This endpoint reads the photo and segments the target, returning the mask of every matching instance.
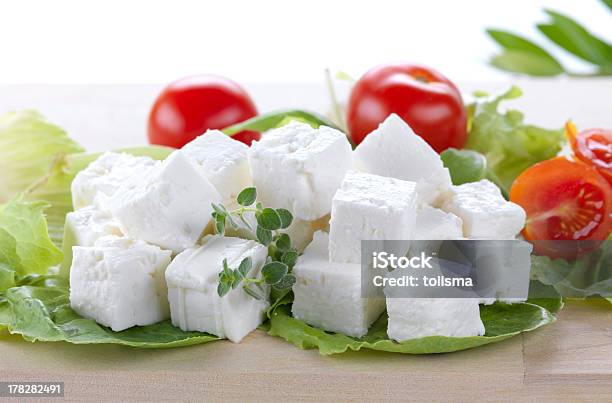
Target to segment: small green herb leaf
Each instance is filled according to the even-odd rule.
[[[288,228],[291,224],[293,220],[293,216],[291,212],[288,210],[284,209],[280,208],[282,209],[276,209],[276,211],[279,216],[281,220],[281,228],[284,229]]]
[[[296,281],[296,277],[292,274],[285,274],[279,282],[273,285],[274,288],[280,291],[282,291],[290,289],[294,285]]]
[[[256,231],[256,235],[259,242],[265,246],[268,246],[272,241],[272,232],[259,226],[258,226]]]
[[[271,208],[264,208],[260,213],[256,215],[256,218],[259,226],[263,228],[271,231],[280,229],[282,224],[281,219],[277,211]]]
[[[232,288],[234,289],[238,287],[238,286],[242,281],[243,280],[243,276],[241,274],[238,270],[233,270],[232,273]]]
[[[282,278],[287,274],[288,270],[288,266],[281,262],[270,262],[265,265],[262,269],[262,274],[265,281],[269,284],[273,285],[281,281]]]
[[[276,242],[276,246],[278,250],[284,252],[284,251],[288,251],[291,247],[291,241],[290,237],[286,234],[282,234],[277,238]]]
[[[220,281],[217,288],[218,295],[221,297],[224,297],[231,289],[231,285],[229,282],[221,281]]]
[[[211,203],[211,205],[215,213],[217,213],[217,215],[225,215],[228,213],[224,206],[219,204],[213,203]]]
[[[237,202],[242,206],[250,206],[254,203],[255,203],[257,196],[257,192],[255,187],[249,187],[241,191],[237,197]]]
[[[225,217],[223,216],[217,216],[215,220],[215,229],[217,234],[223,235],[225,232]]]
[[[244,277],[246,278],[248,274],[252,267],[252,259],[249,257],[245,257],[241,262],[238,268],[238,272]]]
[[[243,290],[250,296],[257,300],[261,300],[264,298],[255,291],[251,289],[248,285],[244,285],[246,286],[243,286]]]
[[[291,250],[286,252],[282,255],[281,260],[284,263],[290,268],[292,268],[296,263],[298,258],[298,254],[295,250]]]

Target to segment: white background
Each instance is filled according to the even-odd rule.
[[[485,62],[498,48],[484,33],[485,27],[499,27],[516,31],[543,43],[547,43],[535,30],[534,23],[547,20],[541,8],[548,7],[567,13],[585,24],[596,34],[612,40],[612,16],[597,0],[471,0],[456,1],[356,0],[283,0],[149,1],[125,0],[88,1],[80,0],[0,1],[0,111],[30,108],[38,110],[90,150],[102,150],[146,143],[146,122],[149,108],[164,84],[186,75],[212,73],[224,75],[242,83],[254,98],[260,112],[291,107],[312,109],[324,113],[329,110],[329,96],[324,83],[323,69],[342,70],[357,78],[373,65],[396,60],[413,61],[433,66],[457,82],[466,95],[474,90],[501,91],[516,82],[526,95],[510,105],[525,112],[528,122],[549,127],[561,127],[569,117],[581,127],[612,127],[612,80],[554,79],[527,80],[491,69]],[[580,70],[588,67],[551,47],[552,51],[567,65]],[[349,88],[343,83],[336,83],[340,98],[345,98]]]
[[[164,83],[185,75],[201,73],[218,73],[242,82],[290,82],[321,81],[323,68],[328,67],[358,76],[374,64],[398,60],[416,61],[436,67],[455,80],[491,80],[508,78],[486,66],[486,60],[497,48],[482,31],[487,27],[500,27],[514,30],[547,43],[534,29],[535,22],[547,20],[541,9],[547,7],[568,13],[602,36],[612,38],[611,15],[598,0],[465,0],[461,1],[423,0],[416,1],[398,0],[276,0],[154,1],[120,0],[90,1],[44,0],[40,1],[18,0],[0,2],[0,83]],[[566,64],[580,68],[584,67],[568,57]]]

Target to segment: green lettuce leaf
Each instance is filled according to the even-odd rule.
[[[500,303],[481,307],[481,318],[485,326],[486,332],[485,336],[458,337],[433,336],[409,340],[399,343],[388,339],[386,331],[388,318],[385,312],[373,325],[367,335],[359,339],[340,334],[327,332],[309,325],[291,316],[290,305],[281,305],[272,313],[269,326],[269,335],[281,337],[302,349],[318,348],[320,354],[325,355],[341,353],[351,350],[367,349],[409,354],[424,354],[453,352],[472,348],[504,340],[524,332],[532,330],[555,321],[554,315],[542,307],[531,303],[504,304]]]
[[[55,246],[48,236],[46,220],[43,211],[49,207],[45,202],[25,202],[18,200],[13,200],[0,208],[0,291],[14,286],[16,277],[21,277],[31,274],[46,274],[49,268],[59,264],[63,258],[62,252]]]
[[[0,178],[0,203],[4,203],[10,200],[30,186],[37,180],[45,175],[54,161],[72,153],[84,151],[83,149],[60,128],[48,122],[37,112],[26,110],[27,111],[10,112],[0,116]]]
[[[442,160],[444,165],[449,170],[453,185],[460,185],[465,183],[476,182],[486,178],[491,181],[501,188],[500,179],[487,167],[487,161],[484,155],[476,151],[464,149],[460,150],[454,148],[450,148],[439,154]],[[507,196],[503,188],[502,191]]]
[[[102,153],[73,153],[56,159],[53,163],[28,191],[23,195],[26,200],[44,200],[52,206],[46,211],[50,236],[55,244],[61,245],[64,233],[63,229],[66,213],[73,211],[70,186],[76,174],[85,168],[93,161],[99,157]],[[118,149],[113,151],[127,153],[138,156],[147,156],[160,160],[165,158],[175,149],[159,146]]]
[[[552,287],[561,295],[565,297],[584,298],[595,296],[600,296],[608,299],[612,298],[612,236],[596,250],[573,261],[568,261],[564,259],[554,259],[544,256],[532,256],[532,263],[531,274],[532,278]]]
[[[536,163],[556,156],[565,142],[564,129],[550,130],[524,124],[524,115],[516,110],[508,110],[504,112],[499,112],[499,106],[502,101],[514,99],[523,95],[518,87],[512,87],[506,92],[496,97],[481,99],[467,108],[470,115],[469,124],[469,135],[466,148],[480,152],[486,157],[489,168],[499,180],[498,184],[507,194],[514,179],[527,168]]]
[[[16,285],[15,280],[15,271],[5,264],[0,264],[0,295],[4,291]]]
[[[148,326],[130,328],[124,331],[116,332],[98,324],[92,320],[81,317],[70,308],[68,288],[59,286],[51,287],[22,286],[9,289],[6,293],[4,301],[0,299],[0,326],[5,326],[10,333],[22,335],[25,340],[33,342],[38,341],[63,341],[75,344],[117,344],[142,348],[169,348],[193,345],[218,340],[216,336],[198,332],[185,332],[173,326],[169,320]]]
[[[283,125],[292,120],[296,120],[310,125],[316,128],[322,125],[334,128],[338,128],[333,123],[326,118],[316,113],[295,109],[291,109],[272,112],[256,116],[250,119],[223,129],[223,132],[230,136],[244,130],[250,130],[259,132],[263,132]]]

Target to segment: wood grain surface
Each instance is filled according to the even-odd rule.
[[[316,350],[301,350],[279,338],[271,337],[260,331],[253,333],[238,345],[223,341],[197,346],[168,350],[142,350],[109,345],[83,346],[60,343],[28,343],[15,336],[4,335],[0,340],[0,380],[64,381],[66,385],[65,399],[76,401],[174,400],[185,401],[268,401],[272,400],[293,401],[401,400],[454,401],[487,400],[518,401],[612,401],[612,308],[604,301],[581,302],[572,300],[561,313],[557,322],[536,331],[499,343],[457,353],[416,356],[367,351],[353,352],[335,356],[320,356]]]

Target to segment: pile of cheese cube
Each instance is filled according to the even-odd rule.
[[[398,341],[414,338],[437,335],[460,337],[482,335],[484,331],[477,299],[389,298],[362,298],[360,240],[383,240],[396,239],[437,240],[471,238],[484,239],[514,239],[524,225],[525,213],[520,207],[505,200],[497,187],[488,181],[452,186],[449,172],[443,165],[439,155],[403,121],[397,115],[391,115],[354,150],[354,171],[348,172],[333,199],[329,234],[317,233],[294,269],[297,281],[293,289],[295,295],[292,312],[295,317],[322,329],[358,337],[364,336],[372,324],[386,308],[388,315],[388,336]],[[513,271],[514,267],[503,267],[499,269]]]
[[[397,116],[392,114],[353,151],[344,133],[325,126],[315,129],[298,121],[270,131],[249,148],[218,131],[209,131],[162,161],[119,153],[105,153],[76,176],[71,187],[75,211],[67,215],[65,245],[71,246],[64,267],[70,270],[71,304],[75,311],[117,331],[170,319],[180,329],[206,332],[238,342],[261,323],[269,302],[252,298],[239,287],[221,297],[216,293],[223,261],[233,268],[248,256],[253,262],[249,277],[258,277],[267,257],[267,248],[255,241],[254,225],[227,229],[225,236],[212,235],[211,203],[222,203],[231,208],[238,193],[245,187],[256,186],[259,200],[266,206],[289,209],[295,218],[288,230],[294,246],[302,253],[295,267],[293,316],[322,329],[359,337],[367,333],[369,326],[387,309],[389,316],[388,336],[396,340],[433,335],[466,336],[484,333],[477,299],[439,299],[361,298],[360,240],[396,239],[514,239],[524,225],[525,213],[520,207],[505,200],[497,187],[488,181],[454,186],[438,155]],[[255,224],[255,216],[246,219]]]

